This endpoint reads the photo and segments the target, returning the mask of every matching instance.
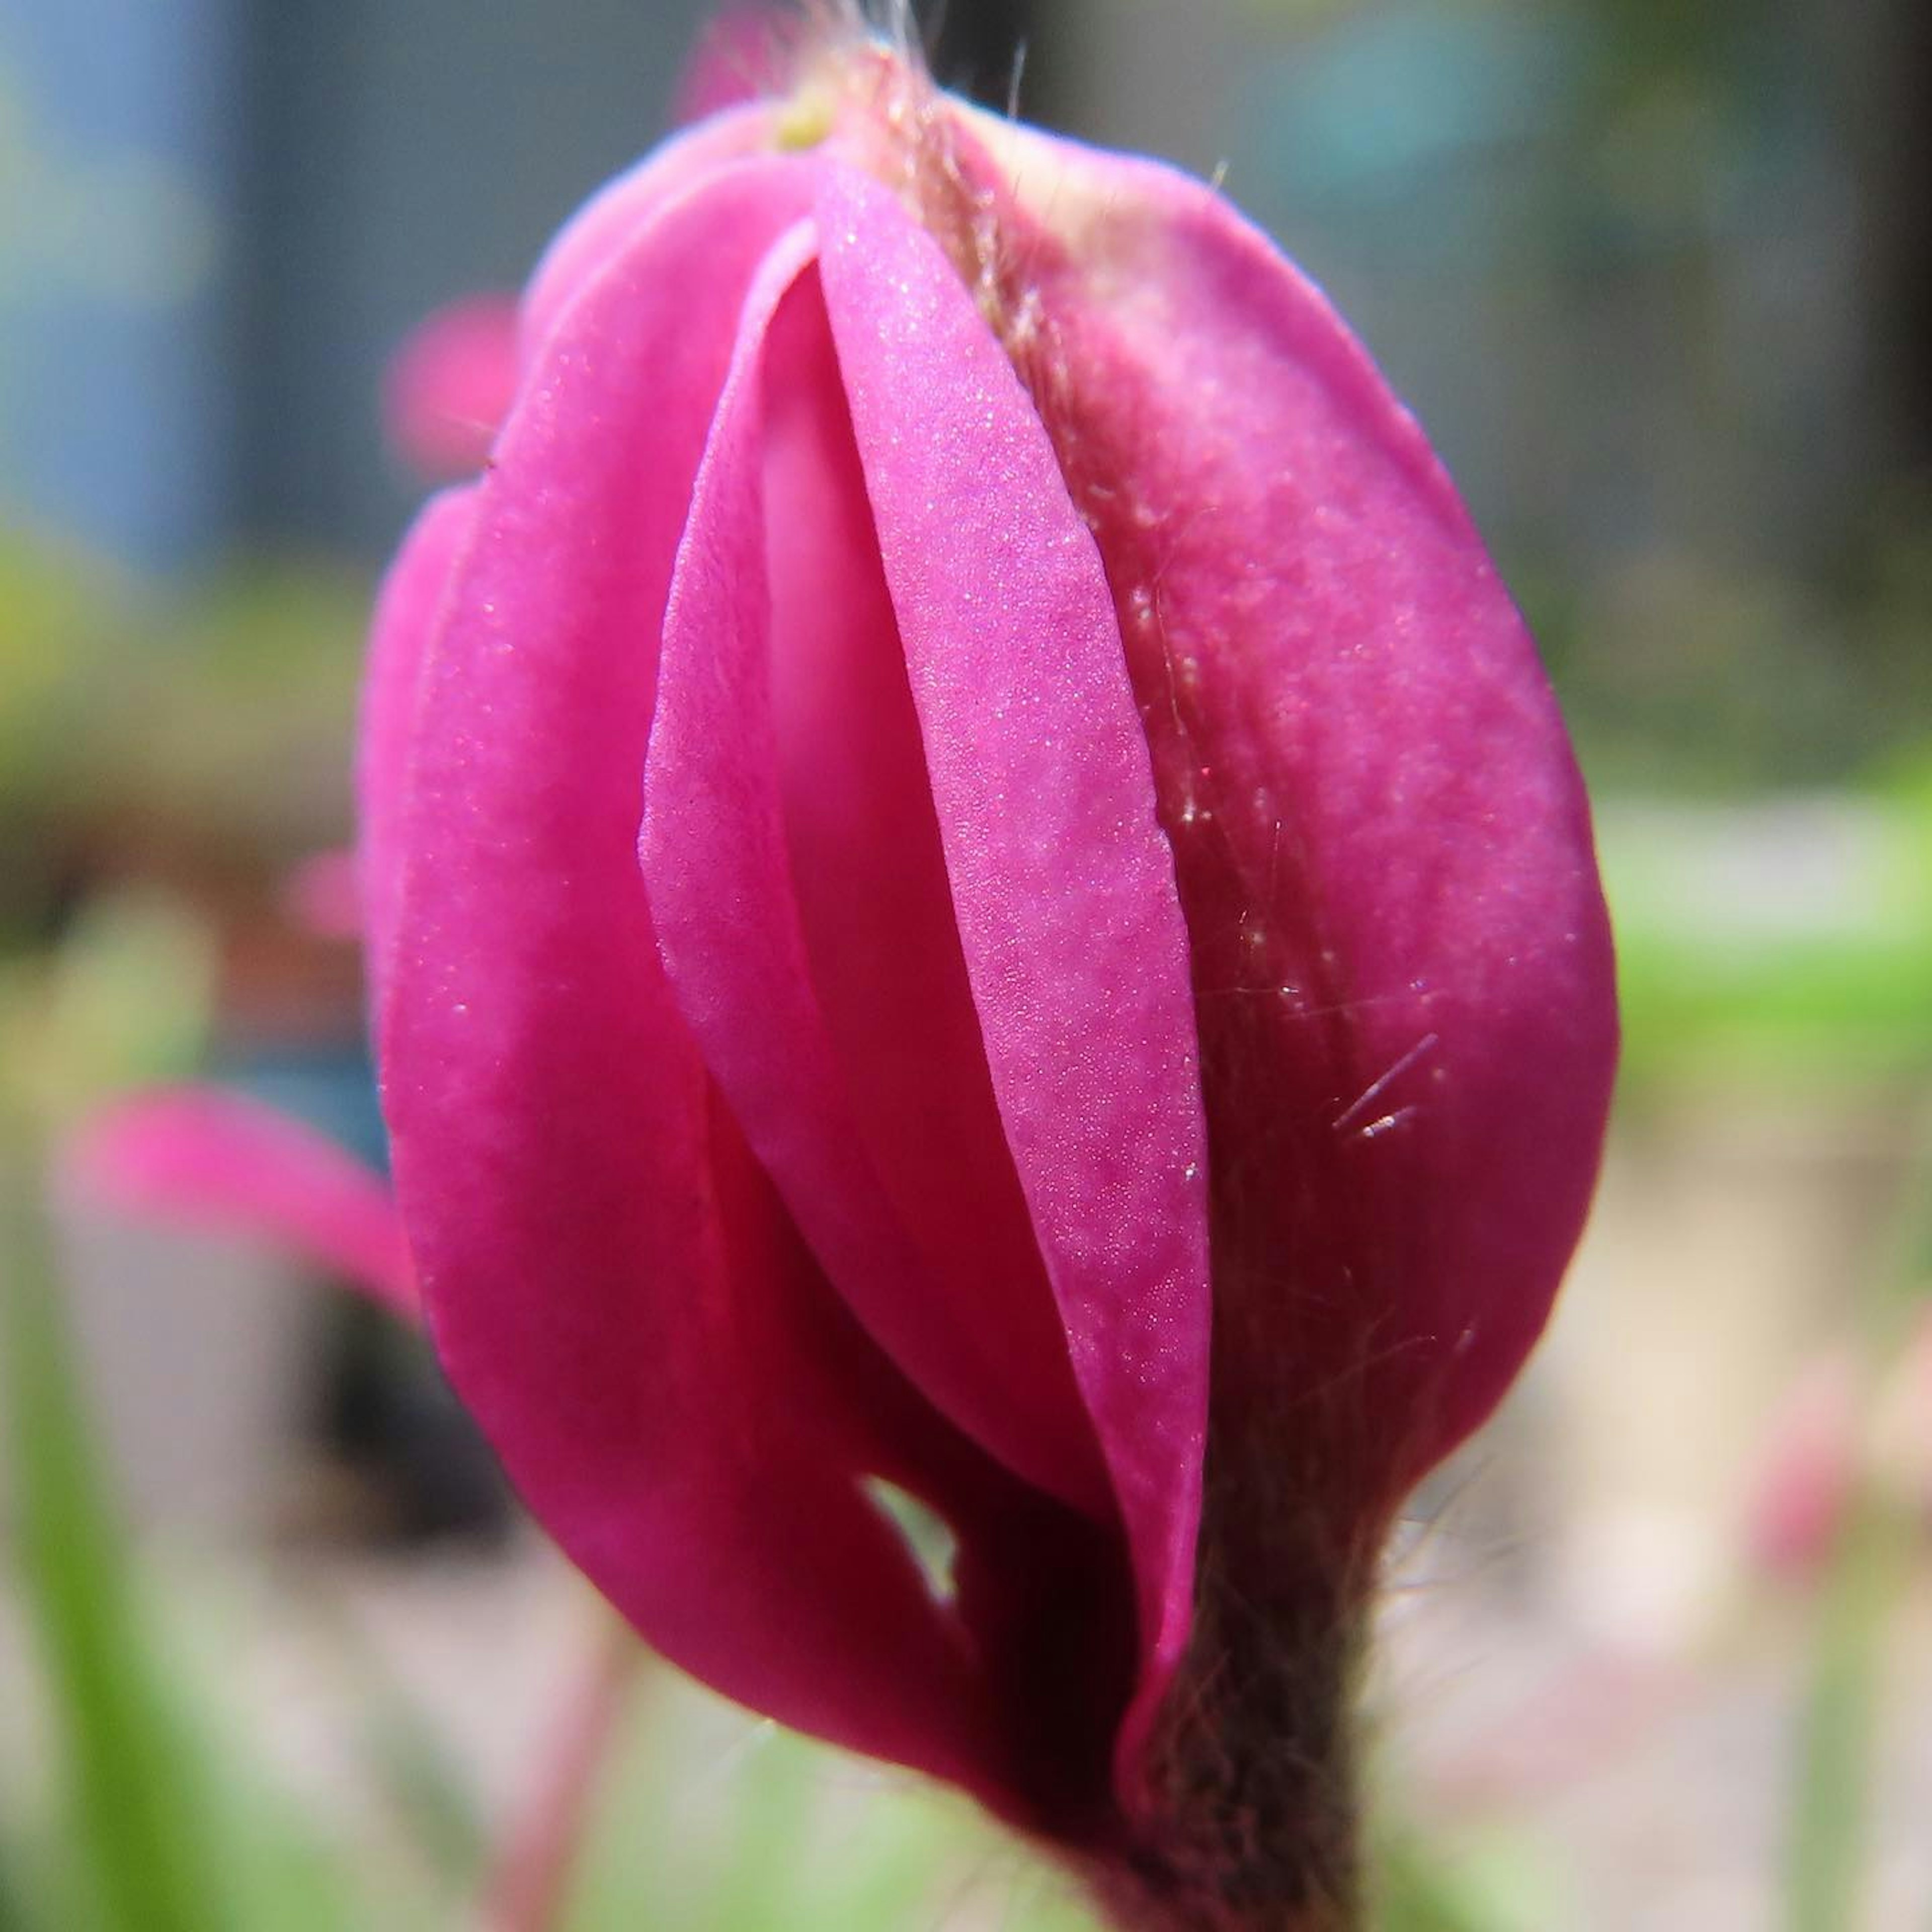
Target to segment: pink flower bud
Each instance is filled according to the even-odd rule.
[[[1408,1487],[1488,1414],[1541,1327],[1592,1186],[1615,1050],[1610,951],[1580,780],[1530,640],[1423,437],[1317,292],[1209,190],[1152,163],[1096,153],[977,115],[876,46],[826,50],[786,103],[740,107],[694,128],[594,199],[551,248],[524,300],[520,382],[484,478],[426,510],[393,570],[376,623],[362,760],[364,896],[400,1204],[442,1357],[536,1514],[652,1643],[724,1692],[796,1726],[956,1781],[1081,1864],[1124,1924],[1258,1926],[1352,1891],[1346,1694],[1383,1533]],[[876,1499],[885,1484],[943,1518],[956,1552],[934,1582]]]

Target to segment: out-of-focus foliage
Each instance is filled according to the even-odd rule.
[[[1924,730],[1932,700],[1932,505],[1925,496],[1925,348],[1900,292],[1924,268],[1912,159],[1910,9],[1880,0],[1796,8],[1757,0],[1246,0],[1214,74],[1234,105],[1231,184],[1334,290],[1436,435],[1534,624],[1598,788],[1705,796],[1852,781]]]
[[[1932,657],[1920,644],[1932,631],[1932,519],[1922,531],[1905,523],[1874,542],[1850,584],[1832,587],[1766,564],[1744,569],[1684,551],[1652,555],[1591,576],[1558,571],[1564,588],[1555,589],[1550,566],[1534,562],[1514,574],[1558,680],[1589,773],[1599,789],[1620,794],[1657,790],[1691,796],[1735,796],[1772,787],[1815,787],[1852,779],[1870,764],[1892,760],[1932,715]]]
[[[45,1272],[32,1266],[38,1240],[17,1210],[8,1220],[10,1286],[1,1309],[12,1495],[8,1500],[18,1592],[40,1668],[39,1708],[29,1713],[39,1776],[15,1789],[1,1784],[0,1854],[7,1856],[0,1925],[34,1932],[368,1932],[459,1920],[456,1899],[426,1855],[418,1870],[386,1874],[379,1897],[365,1882],[364,1865],[263,1771],[214,1682],[212,1658],[195,1667],[196,1648],[176,1627],[186,1606],[161,1604],[121,1531],[76,1388],[57,1306]],[[412,1816],[406,1792],[396,1790],[398,1816]]]
[[[152,888],[133,885],[92,896],[76,908],[61,946],[0,957],[0,1112],[33,1121],[43,1131],[70,1124],[86,1110],[130,1086],[180,1078],[194,1070],[206,1050],[212,1018],[212,963],[208,932],[178,900]]]
[[[119,574],[104,561],[17,534],[0,539],[0,817],[8,829],[8,865],[0,871],[0,950],[31,942],[53,929],[100,877],[189,870],[218,878],[267,872],[343,832],[347,818],[346,759],[368,595],[366,577],[346,566],[240,564],[201,584],[165,590]]]
[[[1796,1086],[1884,1085],[1910,1091],[1932,1072],[1932,766],[1859,792],[1821,793],[1726,805],[1612,802],[1603,809],[1600,838],[1618,935],[1628,1084],[1691,1084],[1748,1077]]]
[[[1898,1661],[1892,1638],[1910,1592],[1915,1565],[1931,1523],[1924,1508],[1928,1467],[1891,1471],[1865,1464],[1853,1476],[1812,1609],[1810,1651],[1790,1769],[1790,1808],[1783,1876],[1790,1932],[1832,1932],[1866,1922],[1871,1876],[1874,1769],[1887,1712],[1888,1677]],[[1859,1295],[1850,1323],[1860,1342],[1862,1404],[1884,1400],[1884,1372],[1912,1374],[1912,1331],[1925,1321],[1932,1281],[1932,1115],[1922,1106],[1910,1146],[1907,1181],[1887,1254]],[[1919,1383],[1902,1391],[1915,1408],[1932,1394],[1920,1370]]]

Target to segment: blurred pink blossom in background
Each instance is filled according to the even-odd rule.
[[[64,1150],[62,1185],[72,1198],[117,1211],[257,1239],[296,1254],[410,1322],[418,1318],[419,1305],[406,1244],[386,1182],[328,1137],[259,1102],[210,1088],[185,1088],[142,1091],[97,1113]]]
[[[480,468],[511,400],[515,383],[515,303],[508,297],[486,292],[464,297],[434,311],[412,331],[392,358],[386,380],[383,406],[386,431],[393,448],[422,477],[432,481],[466,476]]]

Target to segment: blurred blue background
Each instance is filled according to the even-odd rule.
[[[939,38],[940,71],[1000,100],[1024,42],[1023,105],[1034,118],[1212,172],[1330,290],[1430,428],[1525,598],[1607,775],[1694,787],[1827,778],[1893,746],[1923,714],[1928,421],[1927,26],[1910,0],[1221,0],[1183,9],[1148,0],[957,0]],[[695,0],[464,8],[452,0],[350,3],[15,0],[0,26],[0,500],[29,524],[145,571],[193,572],[255,544],[379,560],[415,493],[382,446],[374,402],[385,358],[415,320],[458,292],[515,285],[565,212],[656,136],[701,11]]]

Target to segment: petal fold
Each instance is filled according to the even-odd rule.
[[[940,248],[869,178],[828,166],[819,200],[823,284],[926,754],[959,932],[1002,1120],[1133,1552],[1142,1620],[1143,1685],[1121,1746],[1129,1759],[1187,1636],[1205,1419],[1209,1311],[1204,1138],[1184,924],[1108,586],[1092,538],[1070,498],[1052,442],[1003,349]]]

